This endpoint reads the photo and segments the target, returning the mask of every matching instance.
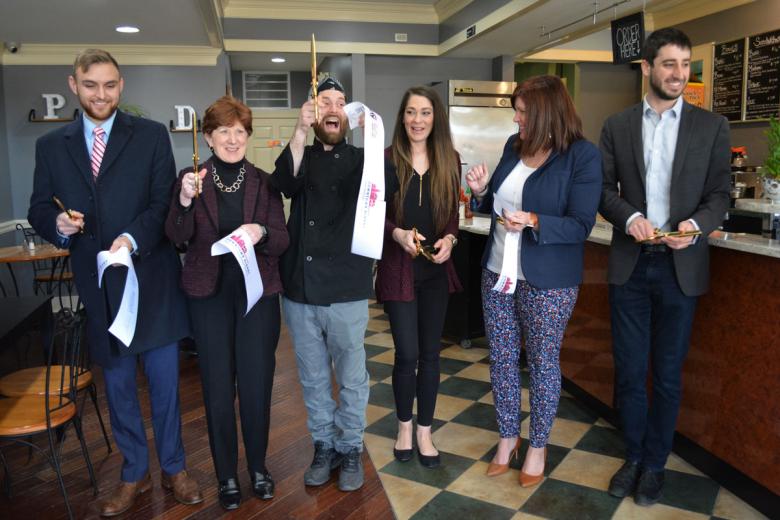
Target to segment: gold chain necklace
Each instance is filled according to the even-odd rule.
[[[224,193],[229,193],[236,192],[240,187],[244,179],[244,175],[246,172],[245,166],[242,164],[237,179],[233,182],[231,186],[226,187],[222,182],[216,171],[216,167],[212,163],[212,174],[213,180],[218,189]]]

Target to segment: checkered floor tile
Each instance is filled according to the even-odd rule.
[[[489,479],[483,475],[496,449],[498,437],[488,370],[488,351],[484,342],[476,341],[472,349],[463,349],[458,345],[444,344],[441,356],[441,381],[432,430],[434,442],[441,453],[442,465],[435,469],[424,468],[414,459],[405,463],[396,462],[392,453],[397,427],[391,383],[393,356],[393,343],[388,322],[380,304],[372,303],[366,339],[367,365],[371,380],[365,443],[398,519],[508,519],[531,518],[564,519],[723,519],[746,520],[765,517],[675,455],[668,461],[663,499],[650,508],[637,507],[631,498],[620,500],[606,494],[609,479],[622,463],[623,444],[620,433],[564,391],[548,445],[545,479],[539,486],[525,490],[518,485],[519,470],[528,444],[528,394],[523,391],[521,435],[524,440],[519,460],[511,463],[509,473]],[[523,370],[523,388],[527,389],[528,373]]]

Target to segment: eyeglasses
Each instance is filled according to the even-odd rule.
[[[412,228],[415,243],[416,247],[416,254],[421,255],[429,261],[434,262],[434,255],[438,254],[438,250],[430,245],[422,245],[419,239],[419,236],[416,228]]]

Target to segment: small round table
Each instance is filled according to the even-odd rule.
[[[33,249],[29,249],[23,246],[11,246],[0,248],[0,262],[7,265],[14,287],[17,297],[20,295],[19,290],[12,266],[14,263],[29,262],[52,260],[52,265],[51,269],[52,279],[58,265],[63,258],[69,256],[69,250],[65,249],[60,249],[51,244],[47,243],[38,245]],[[51,293],[51,285],[47,292]],[[5,289],[3,288],[3,292],[5,295]],[[65,265],[63,261],[62,268]]]

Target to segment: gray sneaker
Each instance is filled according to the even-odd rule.
[[[352,447],[348,453],[344,454],[341,463],[341,468],[339,478],[339,489],[342,491],[353,491],[359,489],[364,484],[364,471],[361,457],[361,453],[357,447]]]
[[[306,471],[304,475],[304,483],[308,486],[318,486],[326,483],[330,478],[331,471],[341,465],[342,455],[331,447],[327,447],[322,441],[317,441],[314,446],[315,450],[313,460],[310,466]]]

